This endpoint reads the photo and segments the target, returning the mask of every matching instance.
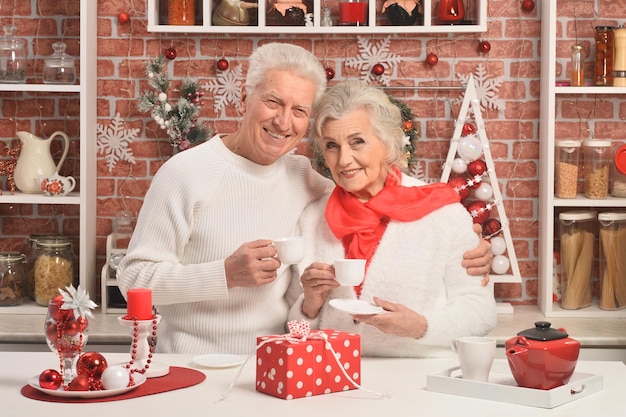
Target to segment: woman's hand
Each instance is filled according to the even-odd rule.
[[[493,256],[490,242],[482,238],[482,227],[478,224],[473,224],[474,231],[479,235],[480,239],[478,247],[475,248],[464,253],[462,262],[462,266],[467,269],[468,274],[476,276],[483,276],[482,285],[484,286],[489,283],[489,273],[491,269],[491,263]]]
[[[328,294],[331,289],[339,287],[339,283],[335,279],[334,269],[331,265],[323,263],[314,263],[307,267],[301,277],[301,281],[304,291],[304,299],[302,307],[302,311],[307,317],[312,319],[316,317]]]
[[[377,305],[383,308],[386,312],[373,315],[353,315],[354,319],[374,327],[387,334],[392,334],[397,336],[413,338],[421,338],[426,332],[428,324],[425,317],[401,304],[392,302],[375,297],[372,301]]]

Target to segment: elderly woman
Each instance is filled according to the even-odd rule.
[[[311,204],[300,219],[300,230],[307,239],[307,253],[301,265],[303,293],[290,312],[290,319],[308,319],[314,327],[329,328],[362,334],[362,354],[372,356],[409,357],[435,357],[451,355],[451,339],[467,335],[486,335],[496,324],[495,303],[491,286],[482,286],[479,277],[469,275],[461,265],[463,253],[478,244],[478,236],[473,232],[471,216],[460,203],[458,195],[445,183],[429,185],[401,173],[398,167],[403,154],[403,138],[400,111],[381,90],[358,81],[350,81],[336,85],[319,101],[314,129],[314,144],[321,152],[337,186],[330,196]],[[344,258],[367,259],[365,277],[357,287],[340,286],[334,278],[333,260]],[[361,299],[382,307],[385,312],[369,315],[352,315],[329,306],[331,299]]]

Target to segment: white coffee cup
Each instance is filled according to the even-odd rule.
[[[366,260],[362,259],[342,259],[333,261],[333,265],[335,270],[335,279],[343,286],[355,286],[361,284],[364,277]]]
[[[277,257],[280,262],[287,265],[296,264],[302,260],[304,256],[304,237],[300,236],[293,236],[291,237],[287,237],[274,240],[272,244],[277,252]]]
[[[470,336],[454,339],[452,342],[452,349],[457,352],[461,368],[463,379],[487,382],[492,364],[495,358],[496,346],[496,340],[488,337],[475,337]]]

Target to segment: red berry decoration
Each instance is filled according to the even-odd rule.
[[[325,72],[327,80],[332,80],[335,76],[335,71],[333,68],[327,67],[329,68],[325,68]]]
[[[480,201],[476,201],[467,205],[466,207],[469,213],[471,214],[473,219],[473,223],[482,225],[489,217],[489,211],[486,207],[486,203]]]
[[[481,41],[479,44],[479,51],[483,53],[487,53],[490,51],[491,47],[490,43],[487,41]]]
[[[218,60],[216,64],[217,68],[221,71],[223,71],[227,70],[229,66],[229,63],[226,59],[222,58]]]
[[[475,176],[477,175],[482,176],[487,170],[487,166],[485,162],[481,160],[477,160],[470,162],[468,165],[468,171],[470,175]]]
[[[483,231],[483,235],[486,237],[491,237],[496,235],[501,231],[502,227],[502,226],[499,220],[495,218],[490,218],[485,221],[482,226]]]
[[[535,6],[535,2],[532,0],[523,0],[521,6],[523,10],[529,12],[533,10]]]
[[[404,120],[402,124],[402,127],[405,132],[408,131],[412,130],[414,126],[412,121],[410,120]]]
[[[469,123],[465,123],[463,126],[462,131],[463,135],[466,136],[473,134],[476,132],[476,128],[473,124]]]
[[[470,187],[467,184],[467,179],[463,177],[452,177],[447,183],[459,194],[461,201],[468,197],[471,191]]]
[[[428,65],[433,66],[437,65],[438,61],[438,57],[434,52],[433,54],[432,52],[427,55],[426,61]]]
[[[122,24],[125,24],[129,22],[130,18],[128,13],[122,12],[118,14],[118,22]]]
[[[384,74],[384,67],[382,64],[378,63],[374,65],[371,70],[372,74],[377,75],[375,76],[380,76]]]
[[[41,388],[46,389],[53,390],[57,390],[61,386],[62,382],[62,377],[58,371],[53,369],[46,369],[40,374],[39,379],[39,384]]]
[[[175,49],[176,48],[170,47],[166,49],[165,53],[165,57],[170,60],[176,59],[177,53]]]

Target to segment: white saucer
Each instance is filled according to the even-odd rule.
[[[247,356],[245,355],[223,354],[206,354],[204,355],[200,355],[193,358],[192,361],[196,365],[209,368],[224,368],[233,367],[242,364],[246,360]]]
[[[383,308],[366,301],[353,299],[333,299],[328,302],[332,307],[350,314],[357,315],[371,315],[385,312]]]
[[[33,377],[29,379],[29,385],[39,391],[49,395],[57,397],[78,398],[95,398],[108,397],[125,393],[134,389],[142,385],[146,380],[146,376],[136,373],[132,376],[135,382],[133,386],[115,389],[94,391],[65,391],[61,386],[59,389],[55,390],[41,388],[39,384],[39,375]]]

